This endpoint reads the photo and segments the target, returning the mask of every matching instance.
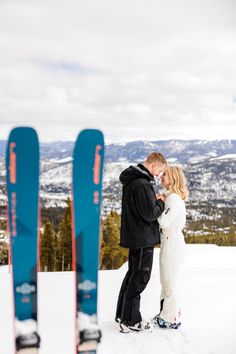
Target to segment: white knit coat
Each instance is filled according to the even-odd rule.
[[[164,304],[163,309],[160,314],[161,318],[168,322],[174,323],[180,321],[180,316],[181,312],[179,303],[178,280],[185,257],[185,243],[182,231],[186,222],[186,212],[185,203],[178,194],[167,192],[166,194],[165,209],[161,216],[157,219],[162,230],[161,237],[161,243],[159,263],[161,287],[162,285],[160,300],[164,299]]]

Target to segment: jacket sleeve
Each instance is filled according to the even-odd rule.
[[[179,197],[176,195],[172,194],[169,198],[169,199],[168,203],[166,203],[164,212],[158,217],[158,222],[161,228],[165,229],[166,228],[172,227],[174,222],[178,218],[182,211],[182,205],[180,197]]]
[[[165,206],[164,202],[161,200],[156,200],[155,195],[152,189],[152,187],[147,184],[142,184],[138,186],[137,185],[134,189],[132,194],[133,198],[133,202],[136,207],[139,214],[145,221],[150,222],[155,221],[161,214],[164,210],[164,206]]]

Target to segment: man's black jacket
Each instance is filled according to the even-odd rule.
[[[141,248],[152,247],[160,242],[160,237],[159,226],[157,219],[164,210],[164,202],[161,200],[156,200],[155,193],[151,182],[154,182],[154,178],[146,168],[142,164],[138,164],[138,166],[131,166],[123,171],[120,176],[120,181],[123,186],[122,202],[121,225],[120,246],[127,248]]]

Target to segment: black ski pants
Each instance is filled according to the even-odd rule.
[[[142,320],[140,309],[140,295],[146,287],[150,279],[153,261],[153,247],[148,247],[150,248],[132,249],[129,250],[128,266],[128,270],[123,281],[118,298],[117,308],[116,313],[116,318],[120,318],[124,322],[128,323],[130,325],[134,325]]]

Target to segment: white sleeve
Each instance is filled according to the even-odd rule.
[[[178,218],[181,214],[183,209],[182,202],[181,198],[177,195],[175,194],[171,194],[168,199],[168,201],[165,206],[165,210],[157,220],[161,228],[166,229],[166,228],[175,227],[175,220],[178,220]]]

